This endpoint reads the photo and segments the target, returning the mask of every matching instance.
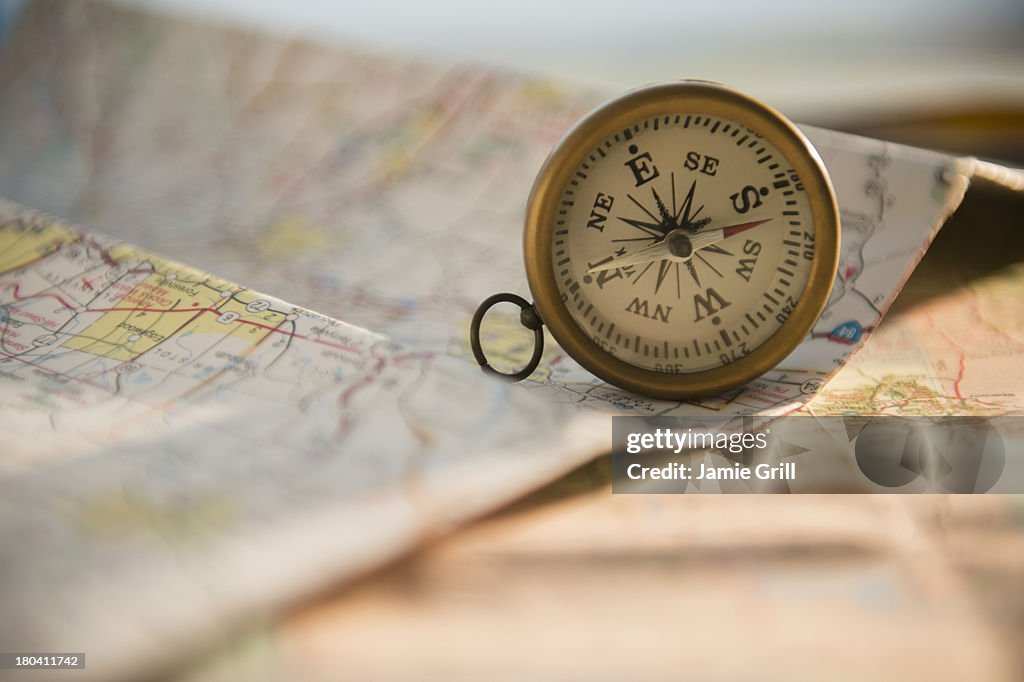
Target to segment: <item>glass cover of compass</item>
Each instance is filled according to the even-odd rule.
[[[610,383],[654,397],[678,399],[716,393],[744,384],[779,364],[805,337],[827,301],[837,264],[840,224],[833,190],[819,156],[799,130],[779,113],[756,100],[720,85],[695,80],[636,89],[590,113],[561,140],[542,167],[530,196],[525,233],[525,266],[538,313],[562,347],[583,366]]]

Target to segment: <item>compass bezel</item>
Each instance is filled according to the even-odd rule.
[[[564,135],[549,155],[538,174],[528,200],[524,236],[524,254],[528,283],[538,312],[560,346],[583,367],[609,383],[653,398],[682,399],[715,394],[743,385],[773,369],[802,342],[820,316],[830,295],[838,264],[840,233],[838,206],[826,168],[810,141],[785,116],[762,102],[724,86],[704,81],[684,81],[639,87],[593,110]],[[769,339],[740,359],[716,368],[685,373],[669,373],[642,368],[615,357],[592,340],[571,315],[559,292],[552,249],[559,202],[574,173],[594,148],[617,132],[651,117],[677,114],[708,115],[735,121],[774,145],[796,172],[805,188],[814,223],[815,249],[806,286],[790,316]]]

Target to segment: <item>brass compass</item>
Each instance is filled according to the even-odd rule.
[[[524,235],[525,266],[534,304],[512,294],[499,294],[484,301],[474,317],[470,333],[474,355],[485,371],[518,380],[531,374],[541,358],[544,323],[564,350],[584,367],[609,383],[652,397],[678,399],[712,394],[741,385],[775,367],[804,339],[826,304],[836,271],[839,242],[839,221],[835,196],[825,168],[813,147],[792,123],[765,104],[723,86],[701,81],[681,81],[635,89],[589,113],[557,144],[539,172],[529,198]],[[531,363],[515,374],[501,374],[489,366],[480,343],[479,328],[486,310],[501,300],[517,303],[523,310],[522,323],[535,331],[536,345]]]

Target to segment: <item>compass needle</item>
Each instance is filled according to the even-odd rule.
[[[691,239],[694,250],[701,250],[717,244],[719,242],[769,222],[771,218],[737,224],[715,229],[705,230],[692,235]]]
[[[606,261],[591,267],[587,271],[588,275],[607,270],[616,269],[632,265],[642,264],[661,260],[672,255],[670,248],[666,240],[661,240],[651,245],[630,253]]]
[[[527,321],[542,320],[561,347],[588,370],[611,383],[653,397],[681,399],[720,392],[756,378],[779,363],[805,338],[828,298],[838,256],[838,216],[833,192],[819,158],[799,130],[774,110],[728,88],[704,82],[686,81],[637,89],[593,111],[561,140],[538,176],[528,205],[525,240],[527,274],[537,313]]]

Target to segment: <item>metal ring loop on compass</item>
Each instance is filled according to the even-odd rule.
[[[482,302],[476,311],[472,319],[470,331],[470,341],[474,356],[481,368],[486,373],[512,381],[521,381],[533,373],[539,364],[542,356],[544,340],[542,328],[543,323],[532,304],[516,294],[508,293],[499,293],[489,297]],[[534,350],[531,358],[525,367],[514,373],[505,373],[497,370],[490,366],[483,351],[480,340],[480,329],[483,318],[490,308],[499,303],[513,303],[521,307],[520,324],[534,332]]]

